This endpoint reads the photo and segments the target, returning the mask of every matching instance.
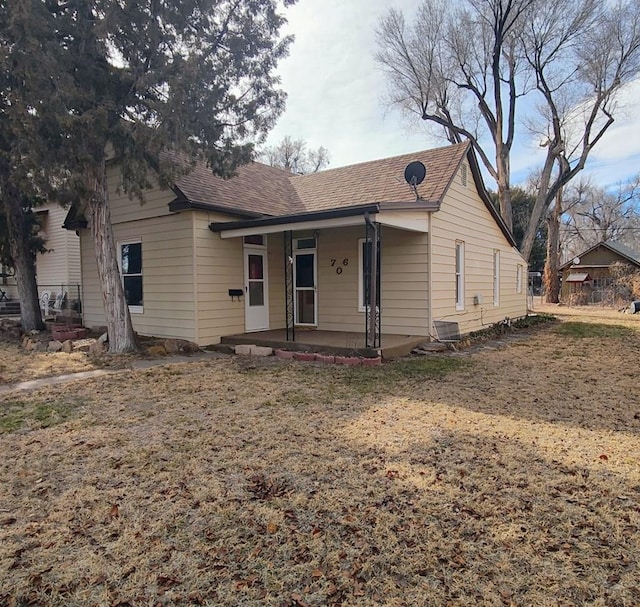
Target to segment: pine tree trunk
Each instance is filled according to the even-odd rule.
[[[560,220],[562,213],[562,197],[560,191],[556,197],[555,205],[547,220],[548,231],[547,248],[547,252],[543,276],[543,281],[545,288],[545,299],[546,303],[559,303],[560,290],[559,267],[559,260],[560,252],[559,248]]]
[[[37,286],[34,257],[29,244],[30,239],[19,190],[14,186],[8,183],[4,190],[3,202],[6,215],[11,257],[14,263],[14,270],[21,310],[21,323],[24,331],[41,330],[45,328],[42,317]]]
[[[111,221],[108,194],[106,187],[106,169],[105,160],[99,163],[88,177],[88,181],[92,192],[89,202],[91,228],[97,265],[99,281],[101,286],[106,320],[109,348],[109,353],[125,353],[137,350],[134,332],[117,261],[117,251]]]

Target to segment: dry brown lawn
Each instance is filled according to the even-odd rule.
[[[637,371],[640,358],[640,318],[620,316],[548,326],[503,347],[386,364],[380,369],[323,367],[313,364],[239,358],[223,358],[115,374],[103,378],[1,397],[0,404],[0,605],[66,606],[236,605],[290,607],[331,605],[368,606],[640,606],[640,408]]]
[[[74,352],[70,354],[59,352],[55,353],[27,351],[16,342],[0,341],[0,386],[30,380],[91,370],[96,368],[95,364],[82,352]]]

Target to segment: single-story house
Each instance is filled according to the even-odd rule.
[[[601,303],[604,290],[613,284],[613,278],[611,274],[611,266],[615,263],[626,263],[640,269],[640,254],[621,243],[613,241],[601,241],[574,257],[560,267],[562,281],[561,296],[562,300],[572,303]]]
[[[248,334],[255,344],[262,334],[292,342],[311,342],[320,332],[346,347],[382,346],[401,341],[428,341],[434,334],[434,321],[455,322],[462,334],[527,314],[526,289],[527,263],[485,191],[476,159],[469,145],[465,143],[298,176],[257,162],[241,167],[233,179],[221,180],[202,165],[178,179],[171,189],[155,187],[146,192],[144,205],[118,192],[120,180],[117,159],[108,164],[108,190],[122,276],[135,330],[144,335],[191,340],[203,346],[217,343],[227,336]],[[80,234],[84,324],[93,328],[106,325],[89,226],[81,208],[72,211],[64,224]],[[426,166],[426,179],[411,187],[404,178],[405,167],[416,160]]]

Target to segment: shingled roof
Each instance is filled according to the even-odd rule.
[[[194,203],[201,208],[211,207],[216,210],[227,209],[234,214],[258,216],[280,216],[294,213],[351,207],[370,203],[414,201],[414,197],[403,176],[406,165],[410,162],[420,160],[427,168],[426,180],[418,187],[420,197],[426,201],[440,203],[469,147],[467,142],[445,147],[423,151],[331,169],[308,175],[294,175],[287,171],[255,162],[239,168],[235,177],[227,181],[215,176],[203,165],[198,165],[189,173],[179,178],[175,184],[177,192],[184,202]]]
[[[627,260],[640,267],[640,254],[622,243],[615,241],[601,241],[577,255],[577,257],[582,257],[601,247],[607,248]],[[574,264],[572,260],[569,260],[559,267],[560,271],[566,269],[574,265],[581,265],[579,264]]]
[[[255,162],[237,168],[237,175],[227,181],[215,175],[203,164],[196,164],[192,171],[177,179],[174,188],[183,201],[205,207],[209,206],[215,210],[227,210],[233,214],[256,216],[273,215],[283,215],[299,211],[302,205],[291,183],[292,174],[288,171]]]
[[[332,209],[381,202],[408,202],[416,199],[404,179],[404,171],[407,164],[413,161],[421,161],[427,169],[426,179],[418,187],[419,196],[426,201],[440,203],[468,148],[468,144],[463,143],[445,147],[412,153],[323,171],[313,174],[292,177],[291,182],[305,210],[310,211]]]

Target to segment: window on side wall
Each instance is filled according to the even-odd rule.
[[[137,242],[119,243],[120,263],[120,268],[122,281],[126,299],[130,312],[135,313],[143,313],[143,286],[142,243],[138,240]]]
[[[522,292],[522,286],[523,266],[519,264],[518,263],[516,270],[516,292],[519,294],[523,293]]]
[[[494,306],[498,306],[500,302],[500,253],[498,250],[494,250],[493,255],[493,302]]]
[[[465,297],[464,290],[464,242],[460,241],[456,241],[455,246],[455,300],[456,310],[464,310],[464,301]]]

